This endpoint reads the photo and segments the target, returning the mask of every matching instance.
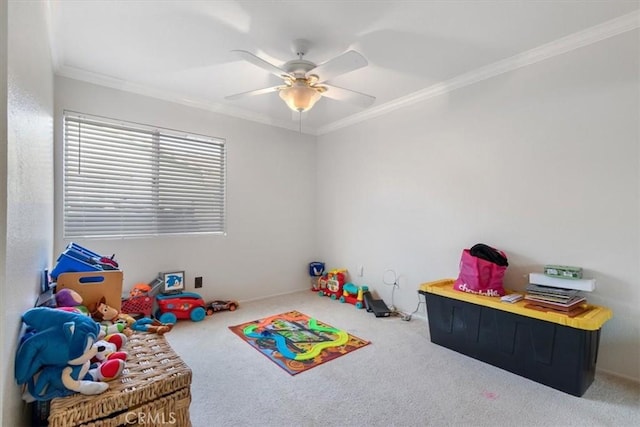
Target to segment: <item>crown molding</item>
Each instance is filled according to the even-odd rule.
[[[444,81],[408,95],[352,115],[318,128],[303,128],[302,133],[317,136],[329,133],[450,92],[455,90],[571,51],[635,29],[640,28],[640,9],[633,12],[597,25],[551,42]],[[300,132],[299,127],[293,122],[273,119],[266,115],[206,101],[201,99],[186,98],[178,94],[76,68],[61,65],[62,59],[54,56],[54,70],[57,75],[155,98],[234,117],[280,128]]]
[[[63,61],[62,60],[61,55],[56,48],[57,45],[56,40],[56,34],[55,27],[56,25],[54,17],[54,10],[56,6],[52,2],[51,0],[47,0],[44,6],[46,10],[45,16],[45,20],[46,28],[48,36],[49,44],[49,49],[52,63],[52,67],[55,73],[59,69]]]
[[[384,104],[350,116],[321,127],[316,130],[316,135],[323,135],[351,125],[383,115],[396,110],[452,91],[504,73],[548,59],[568,52],[635,29],[640,28],[640,11],[633,12],[589,28],[521,53],[436,84],[427,88]]]
[[[116,78],[106,75],[92,72],[74,67],[62,66],[58,66],[55,72],[58,76],[64,77],[114,89],[133,93],[167,101],[183,105],[229,116],[298,132],[300,132],[299,126],[288,121],[274,119],[266,115],[253,112],[248,110],[226,106],[220,104],[207,102],[201,99],[187,98],[179,94]],[[315,135],[315,130],[302,128],[302,133]]]

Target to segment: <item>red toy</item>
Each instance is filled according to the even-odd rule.
[[[235,311],[239,305],[238,301],[232,300],[213,300],[215,301],[208,302],[206,308],[208,316],[213,315],[214,312],[222,311],[224,310]]]
[[[368,286],[364,285],[362,286],[358,286],[352,283],[346,283],[343,287],[343,293],[339,300],[342,304],[346,302],[355,305],[358,310],[364,308],[363,293],[368,290]]]
[[[333,300],[340,298],[343,294],[343,287],[346,281],[347,269],[335,269],[324,275],[318,279],[318,295],[323,296],[328,296]]]
[[[198,294],[189,292],[182,292],[174,294],[161,294],[156,297],[158,308],[156,315],[160,322],[174,324],[179,319],[190,319],[197,322],[203,320],[206,315],[205,302]]]
[[[133,315],[141,314],[145,317],[151,317],[152,314],[155,297],[151,295],[152,289],[150,285],[142,283],[139,283],[134,285],[130,292],[130,298],[122,300],[121,308],[121,312]]]

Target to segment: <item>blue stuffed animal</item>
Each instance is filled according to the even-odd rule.
[[[95,381],[99,379],[89,371],[90,361],[98,351],[94,344],[100,332],[100,326],[93,320],[85,315],[43,307],[29,309],[23,316],[24,323],[36,332],[21,343],[16,354],[15,365],[15,376],[18,384],[28,384],[29,395],[24,396],[26,400],[46,400],[79,392],[85,394],[99,394],[108,388],[107,384]],[[123,368],[124,362],[120,361],[119,372]]]
[[[15,376],[18,384],[24,384],[37,372],[45,366],[65,366],[80,358],[91,349],[92,345],[96,340],[100,330],[99,325],[89,317],[75,313],[45,307],[31,308],[24,313],[22,319],[25,324],[37,332],[21,343],[16,355],[15,364]]]
[[[109,386],[104,382],[99,382],[98,378],[92,375],[89,366],[89,361],[80,365],[68,366],[61,370],[59,366],[46,366],[27,382],[27,392],[22,397],[28,402],[35,400],[49,400],[53,398],[67,396],[78,392],[82,394],[89,395],[99,394],[107,390]]]

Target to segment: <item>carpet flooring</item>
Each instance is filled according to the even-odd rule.
[[[414,316],[410,323],[397,318],[375,318],[372,314],[306,291],[243,304],[236,311],[218,313],[200,322],[180,321],[167,336],[171,345],[193,371],[191,418],[194,427],[225,426],[550,426],[610,426],[623,427],[640,425],[640,384],[597,372],[594,382],[582,398],[575,397],[431,343],[426,320]],[[363,348],[299,375],[287,375],[230,332],[228,327],[290,310],[297,310],[372,342]]]

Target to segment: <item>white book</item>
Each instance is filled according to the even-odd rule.
[[[529,273],[529,282],[533,284],[545,286],[549,286],[558,288],[571,289],[590,292],[594,290],[596,282],[595,279],[568,279],[551,277],[541,273]]]

